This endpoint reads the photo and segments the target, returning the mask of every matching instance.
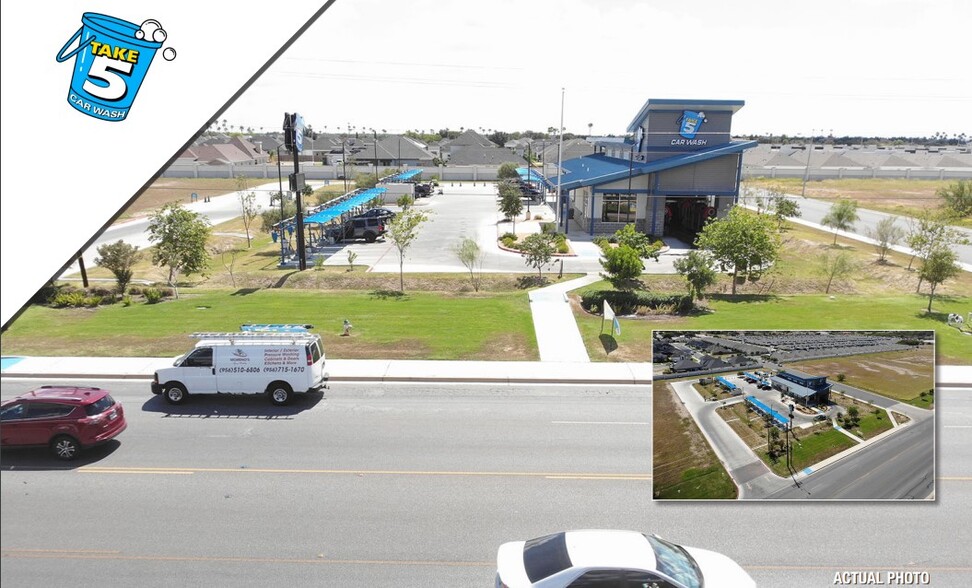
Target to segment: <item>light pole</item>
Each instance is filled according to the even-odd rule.
[[[527,172],[527,185],[530,186],[531,174],[531,160],[530,145],[528,141],[527,150],[527,165],[528,163]],[[532,193],[528,199],[528,218],[530,214],[530,207],[532,199]]]
[[[347,140],[342,138],[342,157],[343,175],[345,191],[345,194],[347,194],[349,189],[348,183],[347,172],[347,155],[346,148]]]
[[[817,131],[817,129],[813,129],[813,133],[811,135],[809,143],[805,173],[803,179],[802,189],[801,196],[805,198],[805,190],[809,175],[809,171],[810,159],[813,149],[813,143],[814,135]]]
[[[379,178],[378,165],[378,159],[377,144],[378,140],[377,137],[377,133],[375,129],[370,129],[373,131],[374,145],[374,149],[375,161],[374,166],[376,183],[375,181],[376,186]]]

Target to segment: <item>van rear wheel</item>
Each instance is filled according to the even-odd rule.
[[[287,405],[291,401],[293,394],[291,387],[286,382],[273,382],[268,388],[268,395],[272,404],[279,406]]]

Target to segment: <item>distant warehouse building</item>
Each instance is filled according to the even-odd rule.
[[[832,384],[827,381],[826,376],[811,375],[797,370],[790,369],[779,372],[777,375],[769,377],[773,388],[791,396],[805,406],[821,404],[829,402],[829,396]]]

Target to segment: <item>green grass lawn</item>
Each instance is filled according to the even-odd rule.
[[[653,467],[653,497],[660,499],[735,499],[738,493],[735,484],[704,438],[694,420],[687,415],[668,383],[655,381],[653,385],[652,401]]]
[[[962,312],[972,306],[972,297],[957,296],[946,299],[936,299],[932,314],[926,314],[927,297],[917,295],[873,296],[830,296],[809,294],[780,296],[714,296],[706,302],[710,310],[692,316],[671,317],[620,318],[621,335],[613,338],[612,351],[608,354],[600,334],[601,318],[577,310],[576,317],[590,357],[596,361],[608,361],[624,357],[623,361],[650,361],[651,346],[650,337],[651,330],[743,330],[748,329],[779,330],[936,330],[937,363],[941,364],[972,365],[972,347],[967,336],[946,325],[945,318],[949,312]],[[584,289],[605,289],[611,287],[605,282],[599,282]]]
[[[871,412],[863,413],[859,418],[858,426],[849,431],[865,439],[869,439],[883,432],[893,428],[893,426],[889,419],[887,412],[883,410],[879,410],[876,414]]]
[[[527,297],[524,292],[493,293],[486,295],[417,292],[405,294],[352,291],[335,292],[279,289],[233,290],[182,290],[181,298],[152,305],[137,303],[127,307],[119,304],[91,309],[56,309],[32,305],[2,336],[4,354],[120,356],[164,356],[180,354],[192,345],[187,335],[195,331],[237,331],[241,323],[310,323],[321,333],[329,358],[499,359],[512,360],[537,360],[539,356]],[[343,320],[348,318],[354,326],[352,337],[340,337]]]
[[[663,499],[706,499],[735,498],[738,493],[734,483],[724,468],[720,465],[714,465],[706,468],[691,468],[683,471],[680,483],[654,488],[654,498]]]
[[[791,439],[792,459],[794,470],[799,471],[851,447],[855,445],[854,441],[842,433],[833,429],[820,432],[800,435],[799,441],[795,442]],[[790,472],[786,469],[785,458],[781,458],[775,462],[769,458],[765,448],[757,453],[776,474],[782,476],[788,476]]]

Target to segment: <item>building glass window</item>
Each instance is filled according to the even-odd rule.
[[[636,218],[636,195],[614,194],[603,194],[602,217],[602,222],[634,223]]]

